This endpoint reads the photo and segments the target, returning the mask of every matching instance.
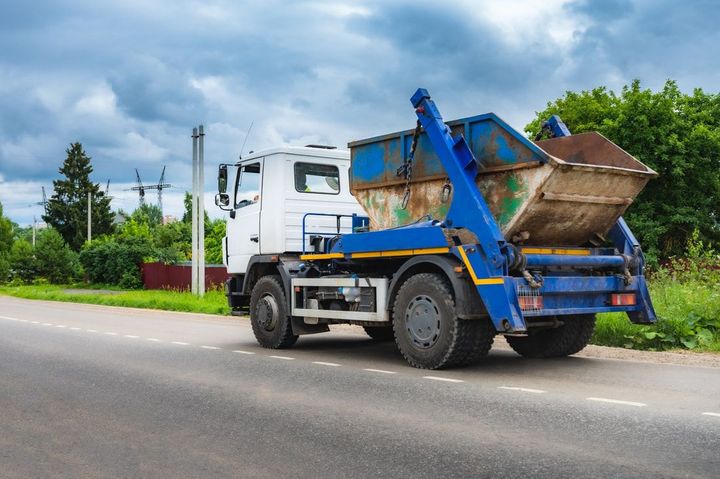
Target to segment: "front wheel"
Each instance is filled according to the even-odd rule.
[[[506,337],[508,344],[520,355],[530,358],[547,358],[568,356],[577,353],[586,347],[593,333],[595,324],[595,314],[588,315],[571,315],[562,317],[563,325],[557,328],[534,331],[530,331],[528,336],[518,337],[510,336]]]
[[[455,303],[449,285],[443,276],[432,273],[419,273],[406,280],[398,291],[393,308],[393,326],[396,343],[401,353],[412,367],[427,369],[437,369],[456,366],[463,366],[474,362],[487,354],[493,341],[495,331],[489,320],[464,320],[457,317],[455,311]]]
[[[280,278],[276,276],[265,276],[260,278],[253,288],[250,301],[250,319],[254,335],[261,346],[271,349],[281,349],[290,347],[297,341],[298,336],[293,334],[286,299]]]

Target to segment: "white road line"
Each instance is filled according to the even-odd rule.
[[[176,341],[171,341],[171,344],[180,345],[188,345],[190,344],[186,342]]]
[[[585,400],[593,401],[610,403],[617,404],[633,406],[638,407],[644,407],[648,404],[637,402],[627,401],[614,399],[595,397],[589,397]]]
[[[269,357],[277,359],[286,360],[293,360],[296,359],[292,357],[273,355],[269,356]]]
[[[702,415],[717,417],[720,417],[720,413],[710,412],[703,412]]]
[[[25,319],[19,319],[20,322],[29,322],[29,320]]]
[[[547,392],[543,390],[529,388],[519,387],[499,386],[498,389],[502,389],[507,390],[525,392],[539,394]]]
[[[423,376],[424,380],[425,379],[448,382],[455,383],[463,383],[464,381],[462,380],[449,378],[433,376]]]
[[[92,333],[96,333],[97,331],[98,330],[91,329],[87,329],[84,331]]]
[[[38,321],[29,321],[33,324],[40,324],[40,322]]]
[[[136,339],[140,337],[136,335],[130,335],[126,334],[125,336],[124,334],[124,337],[129,338]]]
[[[68,326],[64,325],[57,325],[54,327],[61,328],[65,328]]]
[[[14,321],[19,321],[19,319],[17,318],[5,316],[0,315],[0,318],[3,319]]]
[[[326,366],[337,367],[341,366],[340,364],[336,363],[327,362],[317,361],[313,361],[312,364],[322,365]]]
[[[42,325],[47,326],[53,326],[53,324],[51,323],[41,323]]]
[[[72,327],[68,329],[72,330],[80,330],[83,328],[77,327]]]
[[[113,336],[117,336],[119,334],[115,332],[104,332],[104,334]]]
[[[201,348],[206,349],[213,350],[217,350],[221,349],[220,347],[210,346],[202,345]]]
[[[254,352],[239,350],[234,350],[231,352],[235,353],[247,355],[252,355],[256,354]]]
[[[364,368],[363,370],[365,371],[378,373],[385,374],[396,374],[396,372],[392,371],[376,369],[368,368]]]
[[[155,338],[147,338],[146,337],[147,341],[156,342],[163,342],[159,339]]]

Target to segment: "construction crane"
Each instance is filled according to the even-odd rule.
[[[137,186],[131,188],[132,191],[138,191],[139,195],[139,205],[141,206],[145,204],[145,190],[157,190],[158,194],[158,205],[162,214],[163,209],[162,200],[162,190],[173,187],[170,183],[165,183],[165,174],[166,166],[164,166],[158,183],[151,185],[143,185],[138,170],[135,168],[136,176]]]
[[[46,193],[44,186],[42,186],[42,201],[34,203],[31,205],[36,205],[43,206],[44,210],[44,213],[47,214],[48,204]]]

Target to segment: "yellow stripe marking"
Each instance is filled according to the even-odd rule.
[[[341,253],[328,253],[326,254],[309,254],[301,255],[300,258],[302,260],[314,260],[333,259],[337,259],[344,258],[344,255]]]
[[[400,256],[407,256],[429,254],[448,254],[451,248],[443,247],[439,247],[437,248],[409,249],[405,250],[395,250],[368,252],[351,253],[351,258],[355,259],[366,258],[397,257]],[[307,254],[299,256],[301,260],[315,260],[338,259],[344,258],[344,254],[340,253],[327,253],[325,254]]]
[[[366,258],[395,257],[428,254],[444,254],[449,253],[450,249],[446,247],[441,247],[437,248],[412,249],[404,250],[393,250],[373,252],[368,252],[352,253],[351,256],[353,259]]]
[[[486,278],[480,279],[477,277],[474,271],[462,246],[457,247],[457,248],[460,255],[475,285],[487,285],[504,284],[504,279],[501,277]]]
[[[586,256],[591,254],[591,251],[588,249],[546,248],[522,248],[521,252],[525,254],[542,254],[569,255],[579,255]]]

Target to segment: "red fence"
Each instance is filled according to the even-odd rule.
[[[191,281],[191,266],[190,262],[177,264],[165,264],[158,262],[152,263],[143,263],[141,266],[141,271],[143,283],[146,289],[160,289],[189,290]],[[206,288],[221,286],[229,276],[224,265],[206,265],[205,270],[205,280]]]

